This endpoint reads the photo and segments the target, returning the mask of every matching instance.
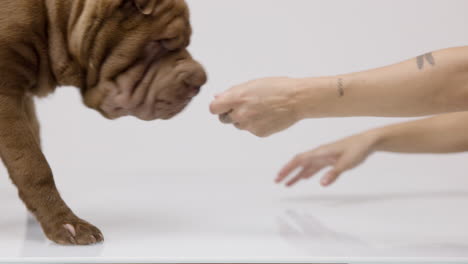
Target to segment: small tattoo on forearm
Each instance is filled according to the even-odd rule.
[[[418,68],[419,70],[423,70],[425,66],[425,62],[427,61],[431,66],[435,66],[436,64],[435,60],[432,53],[428,53],[417,57],[417,62]]]
[[[339,97],[343,97],[345,95],[344,86],[344,82],[342,78],[339,78],[338,81],[337,85],[338,87]]]

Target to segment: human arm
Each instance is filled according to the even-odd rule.
[[[268,78],[256,80],[234,87],[218,96],[210,106],[211,112],[222,117],[225,123],[233,123],[240,129],[246,130],[258,136],[265,137],[284,130],[302,119],[313,118],[361,116],[406,117],[422,116],[461,111],[468,111],[468,47],[461,47],[448,49],[426,54],[398,64],[363,72],[328,77],[308,78]]]
[[[321,181],[322,185],[327,186],[335,182],[339,176],[363,163],[372,153],[377,152],[420,153],[455,153],[468,151],[468,112],[461,112],[441,115],[426,119],[388,126],[371,130],[318,148],[298,155],[293,159],[282,169],[277,178],[278,183],[285,181],[289,176],[293,176],[288,180],[287,185],[292,186],[301,180],[311,178],[326,167],[333,167],[330,171],[325,174]],[[301,171],[296,175],[291,175],[297,168]]]

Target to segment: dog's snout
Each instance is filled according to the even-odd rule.
[[[202,86],[207,82],[207,76],[202,66],[197,63],[197,64],[192,71],[190,75],[185,78],[184,82],[186,86],[187,91],[190,97],[193,97],[199,94],[200,91]]]

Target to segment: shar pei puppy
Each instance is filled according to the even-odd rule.
[[[186,49],[190,42],[191,30],[188,8],[184,0],[2,0],[0,12],[0,154],[13,182],[17,186],[20,197],[39,222],[46,236],[56,243],[70,245],[87,245],[103,241],[104,237],[98,228],[74,214],[61,197],[54,182],[52,171],[41,149],[38,120],[35,113],[34,96],[44,97],[60,86],[76,86],[80,91],[85,105],[100,112],[106,118],[113,119],[130,115],[143,120],[169,119],[180,113],[199,92],[201,87],[206,81],[206,75],[201,65],[193,59]]]

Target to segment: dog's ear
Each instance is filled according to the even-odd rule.
[[[116,10],[124,8],[131,8],[135,10],[140,10],[140,12],[146,15],[152,14],[154,10],[163,0],[83,0],[81,1],[74,1],[73,4],[71,16],[71,22],[69,25],[70,50],[77,58],[81,58],[83,39],[88,30],[91,29],[97,18],[101,21],[113,15]],[[172,2],[176,0],[168,0]]]
[[[162,0],[133,0],[136,6],[143,14],[148,15],[152,14],[156,7],[159,3]]]

